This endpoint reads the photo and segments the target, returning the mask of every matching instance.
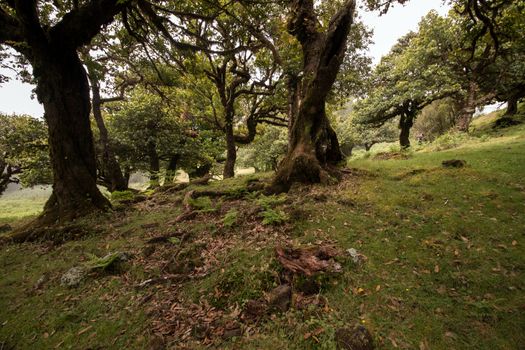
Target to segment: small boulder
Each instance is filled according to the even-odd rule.
[[[368,330],[362,325],[359,325],[353,328],[340,328],[336,330],[335,336],[335,340],[337,345],[337,349],[342,350],[372,350],[375,348],[372,336]]]
[[[269,292],[267,296],[268,302],[270,309],[278,311],[283,312],[287,311],[291,304],[292,290],[290,285],[283,284],[275,288],[270,292]]]
[[[87,269],[83,267],[74,267],[70,269],[61,277],[61,285],[67,287],[75,287],[79,285],[80,283],[85,277],[87,273]]]
[[[466,166],[467,162],[463,160],[454,159],[452,160],[446,160],[442,162],[442,166],[446,168],[461,168]]]

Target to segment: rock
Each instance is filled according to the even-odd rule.
[[[0,233],[4,233],[8,232],[12,230],[12,227],[8,224],[3,224],[5,225],[0,225]]]
[[[280,285],[272,290],[267,296],[270,309],[282,312],[284,312],[288,310],[291,304],[292,290],[290,285]]]
[[[350,256],[355,264],[360,264],[366,261],[367,259],[367,257],[360,253],[354,248],[351,248],[347,250],[347,252]]]
[[[465,166],[466,166],[467,162],[463,160],[459,160],[455,159],[453,160],[446,160],[442,162],[442,166],[446,168],[461,168]]]
[[[75,287],[79,285],[82,280],[83,280],[87,273],[87,272],[86,268],[82,267],[73,267],[64,274],[61,278],[61,284],[62,286],[71,287]]]
[[[337,345],[337,349],[342,350],[371,350],[375,349],[372,336],[368,330],[362,325],[359,325],[353,328],[340,328],[336,330],[335,336],[335,340]]]

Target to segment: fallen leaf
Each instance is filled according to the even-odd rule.
[[[439,265],[435,265],[434,270],[435,273],[439,273],[440,272],[440,268]]]

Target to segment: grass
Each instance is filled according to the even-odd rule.
[[[335,349],[334,333],[337,328],[363,324],[371,331],[378,349],[520,349],[525,342],[525,215],[525,126],[521,125],[503,130],[492,130],[484,119],[478,119],[472,136],[456,147],[440,151],[425,147],[410,153],[408,159],[376,160],[369,158],[352,159],[347,166],[357,170],[338,185],[295,188],[284,198],[245,195],[246,178],[212,182],[208,188],[231,191],[231,196],[221,201],[206,199],[205,208],[214,207],[216,211],[203,211],[195,220],[175,226],[169,222],[181,212],[179,195],[161,197],[157,195],[127,211],[112,213],[94,221],[106,231],[55,247],[45,243],[2,247],[0,253],[0,319],[0,343],[16,348],[148,348],[153,337],[151,329],[175,319],[191,330],[196,321],[222,313],[213,325],[235,318],[248,300],[261,297],[279,283],[281,268],[274,256],[274,246],[285,242],[300,246],[324,243],[335,244],[344,250],[354,248],[368,259],[362,266],[344,260],[341,275],[321,279],[320,297],[325,304],[275,314],[261,323],[244,326],[244,336],[225,340],[219,337],[206,344],[197,339],[189,340],[167,335],[168,344],[196,349],[212,346],[223,349]],[[128,266],[119,274],[102,273],[90,276],[75,290],[59,286],[60,275],[71,267],[88,261],[92,255],[101,256],[117,251],[129,251],[134,255]],[[164,274],[163,267],[181,249],[176,261],[202,272],[194,278],[178,283],[139,289],[133,287],[145,279]],[[145,257],[142,252],[148,238],[174,232],[188,233],[187,240],[181,239],[158,246],[153,255]],[[262,226],[261,207],[285,212],[288,218],[285,225]],[[460,169],[444,169],[440,162],[449,159],[464,159],[468,166]],[[204,303],[207,311],[180,317],[176,312],[187,312]],[[39,290],[33,287],[42,274],[50,279]],[[250,208],[261,208],[248,217]]]
[[[18,190],[5,194],[0,199],[0,224],[10,224],[18,222],[22,219],[26,219],[27,220],[37,215],[41,212],[44,205],[51,192],[50,188],[44,187],[34,187],[36,188]]]

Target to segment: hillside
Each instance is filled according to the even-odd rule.
[[[47,242],[2,246],[0,254],[0,349],[159,349],[168,348],[195,349],[206,348],[237,349],[335,349],[345,330],[359,324],[370,331],[378,349],[519,349],[525,342],[525,215],[525,124],[495,131],[487,125],[487,117],[477,118],[472,136],[464,140],[452,136],[418,148],[415,152],[363,157],[350,161],[341,182],[330,186],[296,186],[286,196],[266,197],[254,189],[271,174],[254,175],[182,189],[174,187],[147,194],[143,199],[126,192],[114,197],[116,209],[104,217],[92,217],[63,230]],[[291,248],[308,252],[319,248],[332,259],[318,255],[305,259],[324,272],[310,276],[289,270],[298,255]],[[89,268],[76,287],[61,286],[61,277],[73,266]],[[467,161],[464,168],[443,168],[442,161],[454,159]],[[18,225],[23,214],[14,210],[0,219]],[[291,285],[291,294],[279,293],[287,285]]]

